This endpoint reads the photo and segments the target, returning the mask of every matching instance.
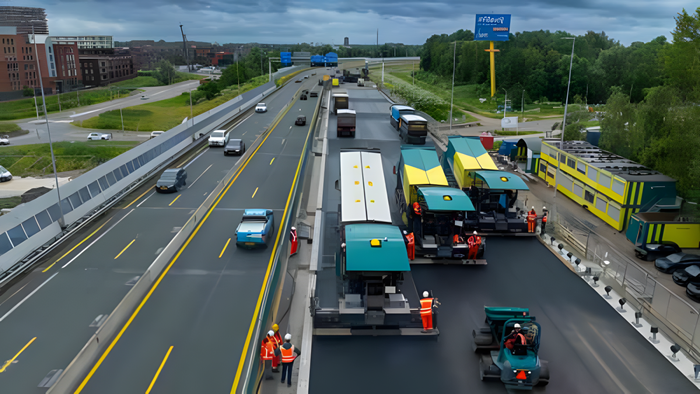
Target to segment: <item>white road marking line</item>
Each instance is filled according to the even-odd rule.
[[[0,317],[0,322],[1,322],[6,318],[13,312],[28,299],[33,295],[42,287],[57,275],[60,272],[56,272],[39,286],[35,289],[17,304],[11,309],[1,318]]]
[[[200,157],[206,153],[210,148],[207,147],[203,152],[196,157],[183,167],[185,169]]]
[[[60,268],[65,268],[69,265],[87,250],[94,244],[115,227],[131,213],[134,211],[133,207],[131,211],[130,211],[112,226],[102,234],[85,248],[72,259]]]
[[[141,202],[135,207],[140,207],[143,203],[156,193],[155,191],[153,192]]]
[[[203,176],[205,172],[213,166],[213,163],[212,163],[192,182],[188,188],[188,189],[192,187],[197,181],[199,179]]]

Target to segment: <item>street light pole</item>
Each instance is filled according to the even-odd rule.
[[[59,224],[61,228],[65,228],[65,220],[61,202],[55,159],[50,131],[49,122],[44,93],[43,84],[39,60],[39,56],[37,48],[36,37],[34,30],[34,26],[32,23],[32,33],[34,44],[35,53],[37,65],[38,79],[39,79],[42,98],[42,102],[44,114],[46,122],[47,131],[49,142],[56,187],[58,199],[58,206],[60,211],[61,217],[59,220]],[[35,21],[28,21],[31,23]]]
[[[575,44],[575,37],[564,37],[561,39],[569,39],[573,40],[572,45],[572,49],[570,63],[569,77],[567,87],[567,92],[565,100],[565,108],[560,139],[560,144],[559,148],[563,153],[564,133],[566,125],[566,121],[568,106],[568,100],[570,88],[571,76],[573,60]],[[554,194],[554,198],[557,194],[557,190],[558,180],[560,173],[561,162],[561,158],[558,158],[557,163],[557,173],[555,177]]]
[[[190,94],[190,101],[191,115],[190,117],[192,121],[192,126],[194,126],[193,108],[192,103],[192,90],[191,88],[189,92]]]
[[[451,97],[450,118],[450,132],[452,131],[453,113],[453,109],[454,87],[455,74],[456,64],[456,47],[457,41],[454,42],[453,63],[453,68],[452,89]]]
[[[521,113],[524,113],[524,94],[525,90],[524,89],[522,93],[521,104]]]

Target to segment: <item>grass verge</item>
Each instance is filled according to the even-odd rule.
[[[190,116],[190,103],[189,93],[185,92],[181,96],[122,109],[125,130],[134,131],[153,131],[157,130],[166,131],[180,124],[185,118]],[[212,109],[234,98],[239,95],[264,84],[269,80],[267,75],[256,77],[250,82],[240,85],[242,90],[238,91],[236,86],[231,86],[230,89],[225,89],[222,94],[211,100],[207,100],[193,105],[192,112],[196,116]],[[121,130],[121,119],[119,109],[102,113],[98,116],[73,124],[74,126],[97,129]]]
[[[0,198],[0,209],[10,209],[15,207],[20,204],[21,204],[21,196],[12,196],[14,197]]]
[[[23,130],[16,124],[14,123],[0,123],[0,134],[5,134],[18,132]]]
[[[59,112],[59,109],[63,111],[74,108],[96,104],[112,100],[117,98],[126,97],[130,94],[129,90],[122,88],[99,88],[73,92],[65,93],[58,95],[45,96],[47,111],[50,113]],[[26,98],[17,100],[0,102],[0,120],[11,120],[18,119],[33,118],[37,116],[34,98]],[[36,100],[39,110],[39,116],[43,116],[43,108],[41,95]]]
[[[517,131],[519,132],[509,130],[505,130],[503,131],[495,131],[494,133],[499,136],[518,136],[527,135],[538,134],[542,134],[545,132],[537,131]]]
[[[59,172],[79,170],[88,170],[129,150],[140,143],[133,141],[86,141],[84,142],[57,142],[53,144],[57,170]],[[32,145],[7,146],[0,149],[0,164],[10,171],[15,176],[40,176],[53,172],[49,144],[30,144]]]
[[[110,84],[110,86],[135,88],[140,87],[149,87],[166,86],[155,78],[150,76],[138,76],[128,80],[121,81],[116,83]],[[182,72],[177,72],[177,77],[173,83],[177,83],[186,81],[191,80],[197,80],[209,77],[208,76]]]

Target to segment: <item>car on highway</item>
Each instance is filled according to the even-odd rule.
[[[672,276],[672,280],[678,285],[686,287],[690,283],[700,284],[700,266],[696,265],[692,265],[683,269],[675,271]]]
[[[294,82],[296,83],[300,83],[303,81],[300,79],[298,79]]]
[[[318,92],[314,91],[311,91],[310,93],[310,97],[318,97]]]
[[[700,256],[691,254],[681,253],[676,253],[667,256],[656,259],[655,264],[656,269],[662,272],[671,274],[678,270],[683,269],[691,265],[700,265]]]
[[[258,103],[255,108],[255,112],[260,113],[267,112],[267,108],[265,103]]]
[[[89,140],[111,140],[112,138],[112,134],[110,133],[90,133],[87,138]]]
[[[272,209],[245,209],[242,219],[235,232],[236,241],[236,245],[244,248],[267,247],[274,237],[274,215]]]
[[[295,120],[295,125],[300,126],[304,126],[306,123],[306,116],[304,115],[298,115],[296,121]]]
[[[668,256],[669,255],[682,252],[682,250],[676,243],[669,241],[663,241],[660,243],[653,243],[637,246],[635,248],[635,256],[640,259],[647,261],[653,261],[659,258]]]
[[[243,155],[246,149],[245,144],[241,139],[230,139],[224,148],[224,154],[225,156],[230,154],[234,155]]]
[[[208,144],[210,147],[215,146],[222,146],[222,147],[226,145],[226,130],[217,130],[213,131],[208,140]]]
[[[700,283],[688,283],[687,287],[686,288],[686,293],[691,300],[698,302],[700,302]]]
[[[10,139],[8,135],[3,135],[5,136],[0,137],[0,145],[9,145],[10,143]]]
[[[163,172],[157,182],[155,186],[155,190],[160,193],[172,192],[176,192],[185,186],[186,182],[187,174],[184,168],[175,168],[173,169],[168,169]]]
[[[152,131],[150,135],[150,139],[155,138],[163,134],[165,132],[163,131]]]
[[[12,179],[12,175],[7,169],[2,166],[0,166],[0,182],[4,182],[9,181]]]
[[[140,99],[142,100],[146,100],[149,98],[147,97],[143,95],[142,95]]]

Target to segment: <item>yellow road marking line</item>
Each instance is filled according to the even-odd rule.
[[[270,162],[270,166],[274,161],[275,159],[274,156]]]
[[[122,209],[126,209],[128,208],[142,197],[151,190],[150,186],[146,191],[139,196],[126,206]]]
[[[258,190],[258,188],[257,186],[251,198],[254,198]]]
[[[170,346],[156,373],[151,382],[148,388],[145,393],[145,394],[149,394],[153,387],[156,381],[170,354],[173,349],[173,346]]]
[[[89,235],[63,255],[52,264],[41,272],[45,272],[47,271],[51,268],[58,262],[69,254],[79,246],[90,238],[109,222],[112,218],[109,218],[106,222]]]
[[[261,306],[266,286],[270,276],[276,252],[282,231],[282,225],[280,225],[272,252],[270,258],[265,276],[261,288],[249,329],[239,361],[233,384],[231,390],[231,394],[236,394],[248,349],[250,343]],[[299,160],[293,182],[289,192],[283,216],[280,223],[284,223],[287,216],[293,192],[301,167],[303,155],[303,149]],[[304,146],[304,150],[308,144],[309,134],[311,131],[311,125],[307,134],[307,141]]]
[[[181,194],[177,196],[169,205],[170,206],[174,203],[180,198]]]
[[[1,373],[5,372],[6,368],[13,363],[18,356],[38,338],[36,337],[35,337],[29,341],[12,359],[8,360],[4,363],[0,369],[0,373]]]
[[[255,155],[260,148],[271,134],[291,107],[288,107],[283,116],[270,128],[272,129],[242,166],[226,188],[221,191],[215,202],[187,240],[160,275],[154,283],[149,291],[113,340],[97,361],[73,394],[80,394],[94,374],[136,317],[164,277],[175,263],[213,211]]]
[[[219,257],[220,258],[222,257],[226,249],[230,242],[231,238],[230,237],[227,241],[220,254]]]
[[[114,258],[115,260],[123,254],[135,241],[135,239],[134,239]]]

